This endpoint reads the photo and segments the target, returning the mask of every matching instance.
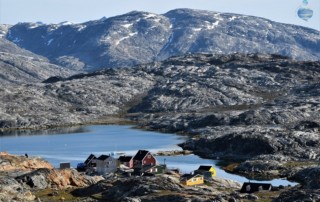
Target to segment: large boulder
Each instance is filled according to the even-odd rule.
[[[301,170],[291,177],[292,180],[300,182],[305,189],[320,189],[320,167],[309,167],[311,168],[306,168]]]

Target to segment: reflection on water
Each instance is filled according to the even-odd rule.
[[[81,133],[87,132],[89,131],[86,127],[82,126],[71,126],[73,127],[68,127],[54,128],[42,130],[15,130],[1,131],[0,129],[0,136],[22,136],[41,135],[54,135],[52,134],[59,135],[59,134],[62,135],[66,134]]]
[[[96,155],[109,154],[116,152],[126,153],[126,155],[134,155],[140,149],[145,149],[153,152],[173,150],[182,150],[177,145],[185,141],[186,137],[178,136],[174,134],[169,134],[138,130],[134,129],[130,126],[105,125],[99,125],[95,126],[62,128],[39,131],[28,131],[4,132],[0,138],[0,151],[6,151],[13,154],[22,155],[26,153],[30,156],[39,156],[47,160],[57,168],[60,162],[70,162],[73,167],[76,167],[77,163],[82,162],[92,153]],[[165,156],[157,157],[159,163],[165,163],[170,167],[179,168],[182,172],[187,173],[191,172],[199,167],[199,165],[216,165],[218,161],[203,159],[195,155],[187,155],[185,156]],[[231,179],[242,183],[249,181],[244,177],[227,173],[216,166],[218,176],[222,178]],[[279,179],[279,180],[268,181],[275,185],[293,185],[294,183]]]

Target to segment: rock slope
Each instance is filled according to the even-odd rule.
[[[207,52],[216,54],[249,53],[275,53],[288,56],[300,60],[320,60],[320,35],[318,31],[298,26],[279,23],[257,17],[199,10],[183,9],[176,9],[161,15],[135,11],[122,15],[79,24],[65,23],[47,25],[40,23],[20,23],[2,30],[5,38],[28,50],[48,58],[54,63],[77,70],[93,70],[108,67],[121,67],[162,60],[172,56],[182,55],[189,53]]]
[[[87,176],[79,173],[75,170],[71,169],[58,170],[53,168],[49,163],[39,158],[35,158],[33,157],[27,158],[23,156],[12,155],[7,153],[1,152],[0,155],[0,201],[33,201],[36,199],[35,192],[46,189],[59,190],[63,190],[74,187],[78,188],[92,185],[103,179],[101,176]]]
[[[57,65],[54,65],[49,62],[47,58],[34,54],[29,51],[23,49],[19,47],[13,43],[7,40],[0,37],[0,83],[3,85],[7,85],[27,83],[31,83],[40,82],[43,80],[53,76],[64,76],[64,77],[73,75],[75,72]]]

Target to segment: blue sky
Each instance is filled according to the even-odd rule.
[[[69,21],[77,23],[99,19],[104,16],[109,17],[126,13],[133,10],[146,11],[161,14],[176,8],[190,8],[242,14],[264,17],[275,21],[305,26],[320,30],[320,0],[308,0],[308,7],[314,11],[314,16],[307,22],[298,18],[296,13],[303,0],[162,0],[158,1],[152,0],[0,0],[0,24],[15,24],[18,22],[32,22],[41,21],[45,23],[58,23],[64,21]]]

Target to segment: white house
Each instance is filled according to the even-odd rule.
[[[96,170],[97,174],[102,175],[106,174],[107,173],[112,173],[116,171],[117,169],[117,160],[110,156],[106,155],[102,155],[97,158],[93,160],[96,164]]]

